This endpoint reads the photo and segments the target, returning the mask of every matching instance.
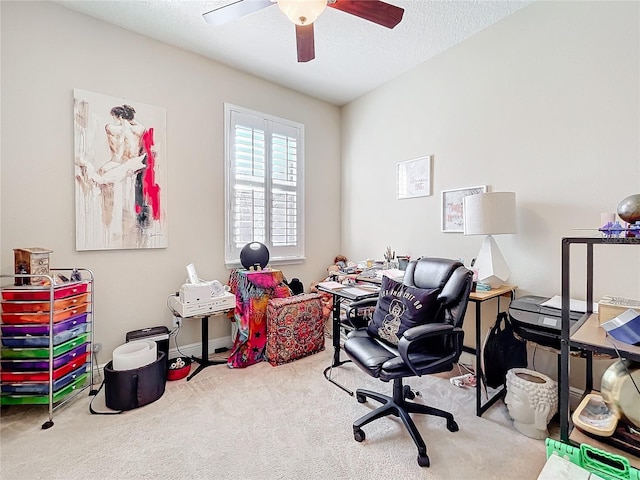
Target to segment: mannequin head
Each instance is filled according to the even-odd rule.
[[[510,415],[514,422],[514,427],[521,433],[532,438],[543,439],[548,436],[547,425],[557,410],[558,400],[557,383],[541,373],[521,368],[515,368],[507,371],[507,393],[505,399]]]

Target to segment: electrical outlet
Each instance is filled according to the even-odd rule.
[[[175,328],[179,328],[181,325],[182,318],[177,316],[173,316],[173,327]]]
[[[93,346],[93,352],[96,353],[100,352],[102,348],[102,344],[100,343],[94,343]]]

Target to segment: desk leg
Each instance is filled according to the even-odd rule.
[[[333,368],[351,361],[349,360],[340,361],[340,349],[341,351],[340,342],[340,307],[341,299],[338,295],[333,295],[332,324],[332,341],[334,350],[332,364],[323,371],[323,373],[326,379],[343,390],[353,397],[354,393],[331,378],[331,372]]]
[[[506,390],[503,385],[492,397],[488,398],[486,403],[482,404],[483,369],[482,371],[481,352],[482,348],[481,337],[481,309],[482,301],[475,301],[476,307],[476,347],[475,351],[476,359],[476,414],[479,418],[485,412],[498,400],[504,397]],[[498,313],[500,310],[500,297],[498,297]],[[513,291],[511,296],[513,300]]]
[[[475,302],[476,337],[475,341],[476,345],[475,353],[476,357],[476,416],[482,416],[482,388],[483,374],[481,358],[481,351],[482,347],[481,342],[481,302]]]
[[[208,324],[209,316],[204,316],[201,320],[202,344],[202,355],[200,359],[192,355],[192,359],[199,364],[196,370],[187,377],[187,382],[205,368],[212,365],[217,365],[226,363],[226,360],[208,360]]]

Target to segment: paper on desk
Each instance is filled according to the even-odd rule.
[[[341,289],[345,287],[345,285],[335,281],[324,281],[318,283],[318,286],[329,289]]]
[[[580,300],[570,299],[570,310],[572,311],[586,313],[587,302]],[[540,305],[552,308],[561,309],[562,307],[562,297],[557,295],[544,302]],[[593,302],[592,312],[597,314],[598,310],[598,304]]]
[[[396,268],[394,269],[384,269],[376,271],[376,275],[378,278],[382,278],[383,276],[387,276],[395,280],[402,280],[404,277],[405,272]]]
[[[368,295],[372,295],[378,291],[374,288],[365,287],[367,288],[352,287],[349,287],[342,290],[344,292],[357,297]]]

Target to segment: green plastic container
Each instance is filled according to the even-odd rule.
[[[0,397],[0,405],[16,405],[39,404],[49,404],[49,395],[9,394],[2,394]],[[85,373],[77,378],[75,381],[63,388],[53,394],[53,403],[57,403],[63,400],[77,389],[83,387],[89,375]]]
[[[576,465],[607,480],[640,480],[640,472],[631,466],[627,458],[598,449],[587,444],[581,444],[579,448],[564,443],[560,441],[547,438],[545,443],[546,445],[546,454],[548,459],[554,452]]]
[[[0,354],[3,359],[14,359],[49,358],[49,348],[10,348],[4,347],[0,350]],[[53,349],[53,356],[57,357],[87,342],[90,332],[87,332],[59,345],[55,346]]]

